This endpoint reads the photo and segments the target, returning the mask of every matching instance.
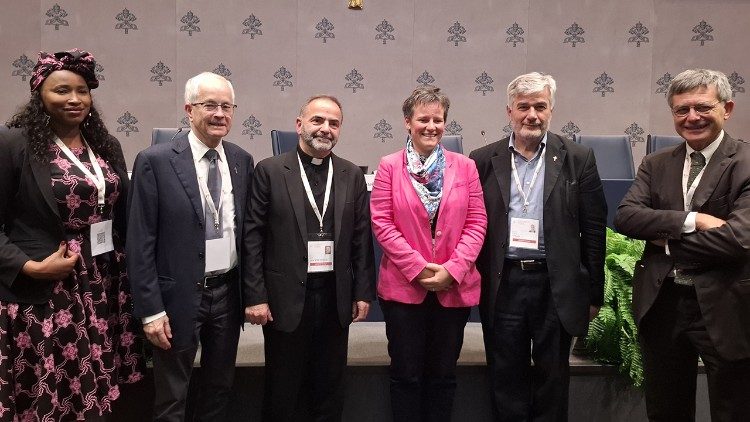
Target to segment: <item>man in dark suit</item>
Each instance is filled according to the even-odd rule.
[[[342,121],[341,105],[336,98],[324,95],[310,98],[302,108],[296,122],[299,144],[295,150],[259,162],[254,175],[250,218],[245,225],[245,252],[243,280],[246,319],[255,324],[262,324],[265,338],[266,384],[264,409],[265,419],[271,421],[340,420],[343,407],[341,383],[347,360],[348,325],[365,319],[374,296],[374,270],[368,198],[364,176],[357,166],[333,154],[331,150],[337,142]]]
[[[190,122],[190,131],[168,143],[155,145],[138,154],[133,171],[127,244],[128,266],[136,315],[143,319],[143,329],[149,341],[155,346],[153,358],[156,393],[154,407],[155,420],[183,421],[190,376],[199,342],[201,346],[201,364],[200,397],[196,405],[196,416],[201,420],[224,420],[233,380],[239,332],[243,320],[240,295],[241,241],[253,169],[253,158],[240,147],[223,139],[230,130],[234,113],[234,93],[231,83],[221,76],[206,72],[189,79],[185,88],[185,109]]]
[[[750,414],[750,145],[732,138],[722,130],[733,110],[732,91],[726,76],[719,71],[696,69],[682,72],[669,84],[668,99],[676,131],[686,142],[675,147],[656,152],[644,158],[633,185],[619,206],[614,223],[623,234],[648,241],[641,259],[636,265],[633,282],[633,308],[640,331],[645,373],[645,392],[648,416],[651,421],[691,421],[695,419],[695,398],[698,358],[702,358],[707,374],[712,421],[747,421]]]
[[[476,264],[483,278],[480,305],[487,359],[490,372],[495,421],[567,421],[569,370],[569,353],[572,336],[586,335],[588,322],[597,314],[603,300],[606,205],[592,150],[547,131],[553,110],[556,85],[552,76],[530,73],[518,77],[509,84],[507,111],[513,131],[510,137],[473,151],[470,156],[476,163],[483,189],[488,218],[487,236]]]

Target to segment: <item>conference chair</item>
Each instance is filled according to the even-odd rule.
[[[607,205],[607,225],[612,228],[615,213],[620,202],[631,186],[635,177],[631,144],[628,136],[575,135],[573,140],[589,147],[593,150],[602,184]]]
[[[447,136],[443,136],[441,140],[441,144],[446,150],[457,153],[463,154],[462,135],[449,135]]]
[[[649,134],[647,138],[646,147],[647,154],[650,154],[658,150],[665,148],[672,147],[678,145],[684,141],[682,137],[678,136],[674,136],[654,135]]]
[[[591,148],[595,156],[599,173],[601,179],[634,179],[635,175],[635,171],[633,162],[632,149],[629,137],[625,135],[606,136],[600,135],[579,135],[575,134],[574,138],[576,142]]]
[[[290,151],[296,148],[299,140],[299,137],[296,131],[287,131],[271,130],[270,136],[271,134],[272,151],[274,156]]]
[[[183,132],[187,133],[190,129],[181,127],[182,128],[152,128],[152,140],[151,145],[161,144],[168,142],[172,140],[179,134]]]

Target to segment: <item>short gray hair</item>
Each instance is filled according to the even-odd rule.
[[[203,84],[210,80],[217,80],[226,83],[230,90],[233,104],[235,101],[235,96],[233,87],[230,81],[220,75],[210,72],[203,72],[187,80],[185,86],[184,99],[186,104],[191,104],[197,102],[200,88]]]
[[[719,71],[704,69],[690,69],[682,72],[675,77],[670,83],[668,90],[667,100],[670,107],[672,106],[672,97],[676,95],[692,91],[700,87],[716,86],[718,98],[721,102],[731,101],[732,96],[732,91],[731,86],[726,75]]]
[[[428,85],[424,85],[416,88],[408,98],[404,102],[402,106],[402,111],[405,118],[411,118],[417,105],[422,105],[434,103],[439,103],[444,110],[444,114],[443,118],[447,119],[448,112],[450,105],[450,101],[444,93],[440,92],[440,88]]]
[[[514,98],[519,95],[527,95],[542,92],[547,88],[549,88],[550,94],[550,107],[554,109],[556,86],[556,82],[551,75],[547,75],[537,72],[531,72],[517,77],[512,81],[510,83],[507,88],[507,96],[508,106],[511,106]]]
[[[298,117],[302,117],[305,111],[309,104],[310,104],[314,101],[321,99],[329,100],[337,105],[340,111],[342,116],[343,121],[343,109],[340,101],[335,97],[331,95],[323,94],[319,94],[309,97],[300,109]]]

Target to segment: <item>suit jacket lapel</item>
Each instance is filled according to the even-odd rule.
[[[508,147],[509,143],[509,138],[506,138],[498,143],[497,149],[494,156],[491,159],[495,176],[498,183],[505,210],[508,211],[510,202],[510,187],[511,169],[510,160],[511,154]]]
[[[456,183],[455,179],[456,175],[456,168],[453,157],[449,157],[446,153],[446,161],[444,171],[443,180],[442,199],[449,197],[452,188],[455,182]],[[441,212],[438,215],[438,219],[440,219]]]
[[[300,168],[297,157],[297,150],[296,149],[286,153],[284,159],[284,179],[289,196],[292,208],[296,217],[301,238],[305,245],[307,241],[307,233],[304,201],[308,200],[302,185],[301,178]]]
[[[714,153],[706,167],[698,185],[694,193],[691,208],[693,210],[698,210],[704,205],[716,188],[719,181],[733,159],[733,156],[736,152],[737,146],[732,138],[725,133],[723,140],[717,149]]]
[[[235,214],[235,228],[239,228],[239,216],[243,216],[245,205],[245,199],[244,194],[246,191],[243,187],[245,170],[241,168],[238,158],[238,151],[230,144],[223,142],[226,157],[231,179]],[[242,233],[237,233],[235,234],[239,235]]]
[[[546,203],[556,183],[561,171],[566,158],[567,152],[558,136],[548,132],[546,145],[545,160],[544,191],[544,203]]]
[[[350,176],[349,171],[338,157],[332,154],[331,159],[331,163],[334,167],[333,183],[335,184],[334,205],[334,234],[335,244],[338,242],[341,230],[341,222],[343,218],[343,212],[346,201],[346,198]]]
[[[35,180],[43,196],[45,201],[55,215],[60,218],[59,210],[52,190],[51,181],[51,172],[49,163],[39,161],[30,154],[28,154],[29,163]]]
[[[682,184],[682,176],[686,150],[684,142],[674,150],[662,169],[663,174],[661,178],[666,185],[659,188],[659,194],[662,198],[666,206],[673,210],[684,210],[684,200]],[[652,179],[657,175],[651,175]]]
[[[187,135],[176,139],[173,146],[173,150],[176,154],[170,161],[177,176],[186,192],[194,208],[195,213],[205,225],[205,217],[200,196],[200,190],[198,186],[197,175],[191,149],[189,147],[189,143]]]

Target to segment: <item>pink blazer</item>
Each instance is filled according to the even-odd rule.
[[[434,248],[428,215],[411,182],[405,163],[404,149],[381,159],[375,179],[370,202],[373,231],[384,252],[380,265],[377,290],[380,297],[386,300],[416,304],[423,302],[428,292],[414,280],[429,262],[440,264],[455,278],[457,284],[454,288],[436,293],[439,301],[444,307],[466,307],[478,304],[480,295],[480,276],[475,266],[475,262],[482,246],[486,231],[487,221],[482,191],[474,161],[462,155],[446,151],[443,193],[436,226]]]

